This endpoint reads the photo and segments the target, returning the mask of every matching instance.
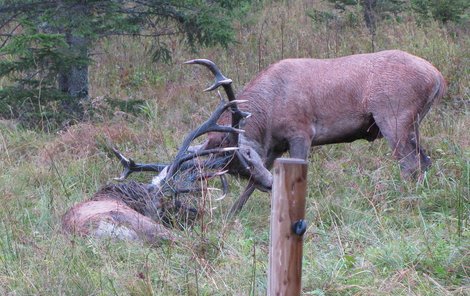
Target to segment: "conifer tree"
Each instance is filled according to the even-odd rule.
[[[0,116],[15,116],[28,121],[39,115],[48,117],[49,113],[63,112],[68,116],[73,113],[79,117],[81,113],[80,102],[88,98],[88,66],[90,62],[90,53],[96,41],[101,38],[113,35],[128,35],[155,38],[157,46],[153,56],[158,59],[170,59],[170,53],[164,43],[158,41],[159,37],[167,35],[178,35],[185,40],[184,44],[191,47],[219,44],[225,46],[234,40],[231,25],[232,12],[238,5],[250,3],[248,0],[229,1],[225,0],[45,0],[0,0],[0,69],[0,77],[7,77],[12,83],[0,90]]]

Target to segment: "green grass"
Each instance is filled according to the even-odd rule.
[[[104,143],[109,139],[128,155],[142,161],[169,161],[186,133],[207,118],[218,102],[217,94],[200,92],[213,80],[205,69],[181,65],[182,61],[197,57],[207,57],[217,62],[225,74],[233,79],[238,90],[261,68],[280,58],[299,56],[328,57],[370,51],[370,36],[365,28],[326,27],[311,20],[304,12],[312,7],[309,1],[295,1],[288,4],[273,3],[237,23],[239,43],[225,50],[216,47],[192,54],[176,48],[173,64],[151,64],[145,53],[152,43],[122,38],[104,40],[97,49],[98,60],[91,69],[91,91],[97,107],[95,120],[56,134],[25,130],[11,122],[0,122],[0,197],[0,295],[266,295],[270,202],[268,193],[256,192],[235,221],[226,221],[224,217],[246,183],[231,177],[230,195],[216,202],[217,192],[209,192],[204,223],[179,233],[184,237],[181,243],[156,246],[64,235],[61,230],[60,217],[70,206],[87,198],[119,173],[119,163],[105,152]],[[387,143],[382,140],[370,143],[364,141],[313,148],[309,162],[306,218],[310,226],[305,234],[303,265],[303,295],[470,295],[470,233],[469,229],[470,197],[470,85],[469,34],[464,28],[444,27],[434,22],[419,28],[411,16],[402,22],[384,21],[378,28],[376,42],[377,49],[400,48],[426,58],[442,71],[449,84],[449,93],[443,102],[434,107],[423,122],[421,131],[423,144],[433,160],[433,165],[421,183],[402,182],[396,161],[392,161]],[[106,97],[123,101],[144,100],[137,112],[111,115],[105,101]],[[152,176],[144,174],[133,178],[148,180]]]

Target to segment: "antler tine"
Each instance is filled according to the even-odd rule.
[[[237,133],[241,133],[245,131],[231,126],[222,126],[217,124],[217,122],[220,117],[227,108],[231,107],[235,104],[241,102],[246,102],[244,101],[236,100],[226,103],[221,101],[216,109],[213,113],[208,120],[188,134],[183,143],[175,159],[179,159],[186,153],[188,148],[193,140],[202,135],[209,132],[220,132]]]
[[[231,219],[239,213],[245,204],[248,199],[254,191],[256,188],[256,186],[253,180],[250,180],[243,192],[242,194],[236,202],[232,207],[228,215],[228,219]]]
[[[237,151],[238,147],[229,147],[227,148],[218,148],[203,150],[192,152],[183,158],[178,170],[184,171],[192,168],[199,167],[209,170],[220,170],[226,168],[227,164],[234,156],[230,153],[226,152]],[[195,158],[211,154],[217,157],[210,157],[202,162]]]
[[[228,191],[228,182],[225,174],[221,175],[220,174],[220,178],[222,185],[222,191],[223,195],[217,199],[220,200],[222,199],[227,195]]]
[[[199,180],[204,179],[211,179],[218,176],[221,176],[227,173],[229,171],[227,170],[223,170],[225,171],[210,172],[206,172],[201,174],[197,177]]]
[[[122,174],[118,177],[113,179],[119,181],[124,181],[131,173],[135,172],[150,171],[159,172],[163,170],[167,165],[163,164],[147,164],[135,163],[132,159],[125,157],[116,147],[111,147],[114,154],[120,161],[124,168]]]
[[[205,172],[200,174],[195,177],[195,180],[201,180],[205,179],[206,180],[211,179],[217,177],[219,177],[221,182],[221,186],[222,196],[219,197],[215,200],[220,200],[224,198],[228,192],[228,182],[226,178],[226,174],[229,170],[225,170],[223,171],[209,172]],[[174,194],[190,193],[196,191],[200,191],[204,188],[199,186],[191,187],[176,187],[178,186],[170,188]]]
[[[185,62],[185,64],[197,64],[206,66],[215,76],[215,81],[213,85],[203,91],[211,91],[217,88],[222,85],[225,91],[230,102],[236,100],[234,92],[232,86],[232,80],[224,76],[214,62],[206,59],[195,59]],[[242,119],[247,117],[247,114],[239,110],[236,104],[232,106],[232,127],[239,127],[239,124]]]
[[[224,199],[228,192],[228,182],[226,178],[226,173],[229,171],[227,170],[223,170],[225,171],[221,171],[210,173],[206,173],[199,176],[199,178],[210,179],[218,176],[220,179],[222,187],[222,195],[216,199],[216,201]]]
[[[220,117],[226,109],[231,107],[237,103],[243,102],[245,101],[236,100],[226,103],[221,101],[216,109],[213,113],[208,120],[188,134],[183,142],[183,143],[169,169],[168,170],[167,178],[171,178],[181,165],[184,162],[195,157],[203,155],[203,153],[207,154],[212,153],[216,151],[210,152],[210,150],[197,151],[185,156],[188,148],[193,140],[202,135],[209,132],[219,132],[236,133],[236,134],[244,132],[243,130],[236,128],[232,126],[222,126],[217,124],[217,122]],[[223,148],[226,149],[230,149],[226,151],[237,149],[235,148]]]
[[[183,63],[186,64],[198,64],[206,66],[213,74],[215,77],[215,81],[213,85],[205,89],[204,91],[212,91],[216,89],[220,86],[224,86],[224,90],[228,86],[231,90],[231,86],[232,80],[226,77],[222,74],[220,70],[215,63],[209,60],[205,59],[194,59]],[[235,100],[235,95],[234,97],[233,89],[230,93],[231,97],[228,92],[227,94],[229,97],[229,101]]]

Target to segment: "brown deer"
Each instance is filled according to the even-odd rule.
[[[275,159],[288,151],[293,158],[307,159],[311,146],[348,142],[363,139],[370,141],[383,137],[388,141],[394,157],[398,160],[405,178],[419,174],[431,165],[430,159],[421,147],[418,126],[434,102],[442,98],[446,92],[446,83],[440,72],[426,60],[399,50],[391,50],[374,53],[354,55],[331,59],[286,59],[273,64],[259,74],[235,97],[230,80],[224,76],[213,62],[200,58],[186,63],[204,65],[215,75],[216,81],[207,91],[223,86],[229,101],[239,100],[244,102],[231,106],[230,113],[225,113],[220,120],[219,124],[230,124],[235,128],[243,128],[243,133],[229,133],[211,132],[203,145],[191,147],[189,151],[202,151],[219,147],[238,147],[236,154],[227,165],[228,173],[237,174],[250,179],[246,188],[231,210],[231,214],[239,212],[255,188],[270,190],[272,178],[265,170],[271,168]]]
[[[99,238],[110,237],[122,240],[143,241],[152,244],[158,243],[163,240],[177,240],[178,236],[159,222],[159,215],[149,215],[152,209],[154,214],[163,209],[160,203],[150,206],[150,204],[145,202],[153,199],[150,192],[144,184],[133,182],[128,183],[107,185],[94,195],[92,199],[77,204],[67,211],[62,218],[62,225],[64,230],[69,233],[77,234],[83,236],[90,236]],[[140,210],[135,207],[136,205]]]

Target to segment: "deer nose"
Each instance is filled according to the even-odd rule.
[[[268,192],[272,190],[272,186],[266,186],[259,184],[255,187],[258,189],[263,192]]]
[[[269,172],[269,175],[264,178],[263,178],[258,182],[257,187],[260,190],[264,192],[267,192],[272,190],[272,186],[273,180],[272,176]]]

